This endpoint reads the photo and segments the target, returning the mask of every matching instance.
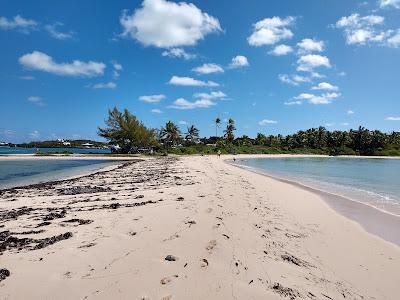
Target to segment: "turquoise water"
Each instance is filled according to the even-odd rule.
[[[30,148],[10,147],[0,147],[0,155],[19,154],[33,154],[39,151],[42,152],[60,152],[67,151],[73,153],[79,154],[98,153],[111,153],[110,149],[106,149],[86,148]]]
[[[298,182],[304,185],[346,197],[352,200],[368,204],[375,207],[400,216],[400,160],[390,159],[331,158],[306,158],[273,158],[251,159],[242,159],[237,163],[249,167],[254,168],[267,174],[279,178]]]
[[[78,175],[84,173],[89,173],[108,166],[121,163],[116,161],[100,160],[93,160],[49,159],[39,159],[3,160],[0,159],[0,189],[37,183],[61,179]]]

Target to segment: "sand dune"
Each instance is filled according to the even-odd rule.
[[[203,157],[159,158],[127,163],[119,168],[70,180],[4,191],[0,192],[0,267],[11,272],[0,277],[0,299],[398,299],[400,288],[397,279],[400,275],[400,248],[364,231],[358,224],[338,214],[316,195],[310,191],[232,166],[217,157]]]

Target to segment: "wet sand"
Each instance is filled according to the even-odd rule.
[[[120,167],[73,179],[0,191],[0,299],[280,299],[397,299],[400,289],[397,278],[400,274],[400,248],[364,230],[361,226],[336,212],[314,192],[230,165],[214,156],[164,157],[126,163]]]

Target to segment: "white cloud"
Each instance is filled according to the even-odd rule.
[[[188,60],[196,58],[196,55],[194,54],[188,53],[182,48],[172,48],[162,52],[162,56],[165,56],[175,58],[182,58],[186,60]]]
[[[246,67],[250,65],[249,64],[247,57],[240,55],[238,55],[233,58],[232,58],[231,62],[229,66],[229,68],[233,69],[236,68]]]
[[[139,99],[141,101],[149,103],[157,103],[165,99],[166,97],[166,96],[162,94],[157,94],[159,95],[148,95],[140,96]]]
[[[400,29],[398,29],[396,33],[391,36],[391,37],[387,39],[387,42],[388,46],[393,47],[395,48],[400,47]]]
[[[6,30],[10,30],[15,29],[23,33],[28,33],[31,31],[36,29],[38,25],[36,21],[24,18],[19,15],[18,15],[11,19],[10,20],[5,17],[0,17],[0,29]]]
[[[90,77],[94,76],[103,75],[106,65],[102,63],[98,62],[88,61],[90,62],[83,62],[75,59],[72,63],[56,63],[53,58],[44,53],[38,51],[34,51],[34,52],[24,55],[19,58],[19,63],[25,67],[30,69],[43,71],[63,76],[81,76]]]
[[[296,45],[300,48],[300,52],[303,53],[316,52],[320,52],[324,51],[325,45],[323,41],[319,41],[314,39],[305,38],[307,39],[304,39]]]
[[[217,104],[209,99],[202,99],[196,100],[192,102],[188,101],[187,100],[183,98],[178,98],[180,99],[175,100],[171,106],[168,107],[172,108],[186,110],[200,108],[208,108],[215,105]]]
[[[301,76],[296,74],[292,75],[283,74],[279,74],[278,77],[280,81],[291,85],[297,86],[302,83],[309,82],[312,80],[308,77]]]
[[[322,90],[333,91],[337,91],[339,89],[338,87],[326,82],[322,82],[317,85],[318,86],[314,86],[313,85],[312,90]]]
[[[340,94],[336,93],[325,93],[321,95],[317,95],[308,93],[301,93],[301,94],[295,97],[289,101],[284,103],[286,105],[300,105],[305,101],[306,101],[311,104],[317,105],[324,104],[329,104],[336,98],[340,97]]]
[[[219,84],[215,82],[211,81],[203,81],[199,80],[189,77],[183,77],[175,76],[176,75],[172,76],[169,82],[169,84],[183,86],[190,86],[209,87],[215,87],[219,86]]]
[[[160,114],[163,113],[160,109],[152,109],[151,112],[154,113]]]
[[[114,79],[117,79],[119,77],[120,73],[121,72],[123,68],[121,64],[115,61],[112,61],[113,71],[113,75]]]
[[[343,122],[341,123],[340,124],[340,125],[345,126],[347,126],[351,125],[347,122]]]
[[[204,74],[219,73],[223,73],[224,71],[222,67],[220,65],[212,63],[206,63],[208,64],[204,64],[193,69],[191,70],[199,74]]]
[[[135,10],[135,12],[131,15],[125,10],[120,18],[120,22],[123,28],[122,36],[128,36],[135,39],[146,46],[153,46],[161,48],[167,48],[194,45],[200,40],[204,39],[205,36],[210,33],[222,31],[219,20],[203,12],[193,4],[184,2],[176,3],[171,1],[161,0],[144,0],[141,8]]]
[[[385,19],[381,16],[377,15],[373,15],[361,16],[357,13],[351,15],[347,17],[343,17],[336,22],[336,28],[344,29],[344,35],[346,39],[346,43],[350,45],[356,44],[361,45],[365,45],[371,43],[373,43],[390,46],[396,46],[396,43],[390,42],[389,41],[393,41],[392,38],[396,40],[394,31],[390,29],[388,30],[384,30],[378,29],[378,26],[383,25]]]
[[[395,8],[400,8],[400,0],[379,0],[379,4],[381,8],[389,7],[391,6]]]
[[[21,80],[33,80],[37,79],[33,76],[23,76],[19,77]]]
[[[328,127],[332,127],[336,124],[334,123],[325,123],[324,126]]]
[[[187,121],[181,120],[177,123],[180,125],[186,125],[189,123],[185,122]]]
[[[348,110],[347,113],[347,115],[353,115],[355,112],[352,110]]]
[[[394,121],[400,121],[400,117],[396,117],[390,116],[392,117],[386,117],[385,120]]]
[[[279,17],[273,17],[271,18],[266,18],[258,22],[253,25],[253,32],[248,39],[248,43],[253,46],[272,45],[277,43],[285,39],[289,39],[293,37],[293,32],[287,28],[294,24],[296,18],[292,17],[288,17],[283,19]]]
[[[263,126],[271,124],[275,124],[278,122],[274,120],[264,119],[262,120],[257,123],[261,126]]]
[[[297,62],[298,65],[297,70],[300,71],[304,71],[311,72],[316,68],[322,67],[331,68],[331,65],[328,57],[315,54],[309,54],[300,57]]]
[[[282,44],[277,46],[274,49],[269,52],[269,54],[277,56],[283,56],[293,52],[293,48],[287,45]]]
[[[39,138],[40,136],[40,132],[36,130],[35,130],[29,134],[31,138]]]
[[[63,23],[57,22],[55,23],[50,25],[46,25],[45,28],[50,34],[53,38],[60,40],[64,40],[72,38],[74,34],[72,31],[66,32],[61,32],[56,28],[63,25]]]
[[[93,85],[92,88],[95,89],[115,89],[117,85],[113,82],[110,82],[106,83],[98,83]]]
[[[214,91],[210,93],[197,93],[193,95],[195,98],[210,99],[223,99],[227,97],[227,95],[221,91],[214,92]]]
[[[28,96],[28,101],[36,105],[40,106],[44,106],[45,104],[42,99],[41,97],[37,96],[30,96],[29,98]]]

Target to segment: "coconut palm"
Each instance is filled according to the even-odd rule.
[[[224,136],[228,142],[232,143],[234,139],[234,131],[236,130],[235,126],[235,122],[234,121],[231,117],[228,121],[226,129],[224,131]]]
[[[214,122],[215,122],[216,128],[216,137],[218,137],[218,129],[220,125],[221,121],[222,120],[218,117],[217,117]]]
[[[172,122],[173,121],[168,121],[165,126],[161,128],[160,133],[160,137],[165,143],[167,147],[171,145],[172,146],[177,144],[181,137],[180,135],[180,131],[177,125]]]
[[[199,138],[199,129],[198,129],[193,125],[191,125],[191,126],[187,128],[187,131],[185,139],[190,142],[193,143]]]

